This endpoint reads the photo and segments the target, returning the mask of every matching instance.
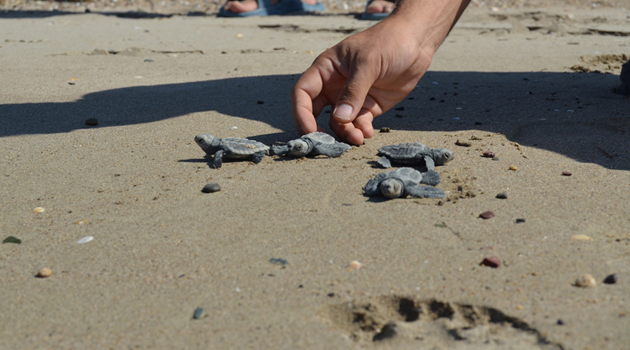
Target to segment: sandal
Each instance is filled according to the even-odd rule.
[[[228,11],[222,7],[217,16],[222,17],[238,17],[261,16],[282,15],[297,12],[322,12],[326,11],[325,6],[319,2],[314,5],[304,3],[300,0],[281,0],[277,3],[272,5],[270,0],[257,0],[258,5],[258,9],[251,11],[239,13]]]

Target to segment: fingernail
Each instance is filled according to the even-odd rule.
[[[338,121],[343,122],[349,122],[351,119],[352,114],[353,110],[351,106],[346,104],[341,104],[334,109],[333,115]]]

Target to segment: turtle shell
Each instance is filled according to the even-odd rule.
[[[312,142],[317,143],[329,144],[333,144],[337,141],[330,135],[325,133],[319,132],[314,132],[302,136],[302,138],[306,138],[311,140]]]
[[[422,174],[418,171],[412,168],[404,167],[390,172],[382,173],[378,174],[375,178],[379,183],[384,180],[390,178],[396,178],[402,181],[406,186],[417,185],[421,182],[422,178]]]
[[[238,155],[252,155],[259,152],[264,151],[268,151],[269,147],[257,141],[243,138],[222,138],[222,145],[224,150],[233,154]]]
[[[384,155],[392,159],[397,160],[408,160],[413,159],[422,154],[429,155],[431,149],[427,146],[423,144],[419,143],[405,143],[401,144],[391,145],[381,147],[378,151],[380,155]]]

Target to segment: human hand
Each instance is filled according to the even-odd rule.
[[[406,97],[414,88],[429,66],[434,53],[424,48],[419,39],[412,33],[407,22],[391,17],[362,32],[349,37],[321,54],[300,78],[292,90],[293,118],[298,133],[303,134],[323,130],[318,127],[315,119],[327,105],[334,106],[329,121],[329,125],[339,138],[349,143],[359,145],[363,143],[364,139],[372,137],[374,132],[372,125],[373,118],[384,113]]]

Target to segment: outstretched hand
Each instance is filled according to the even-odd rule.
[[[373,118],[382,114],[402,100],[411,92],[430,65],[433,53],[424,49],[416,36],[412,33],[408,23],[391,17],[362,32],[349,37],[319,55],[312,65],[301,77],[292,90],[293,117],[298,133],[304,134],[323,130],[317,126],[316,118],[326,106],[334,106],[329,121],[329,125],[339,138],[349,143],[359,145],[363,143],[364,139],[372,137],[374,132],[372,124]]]

